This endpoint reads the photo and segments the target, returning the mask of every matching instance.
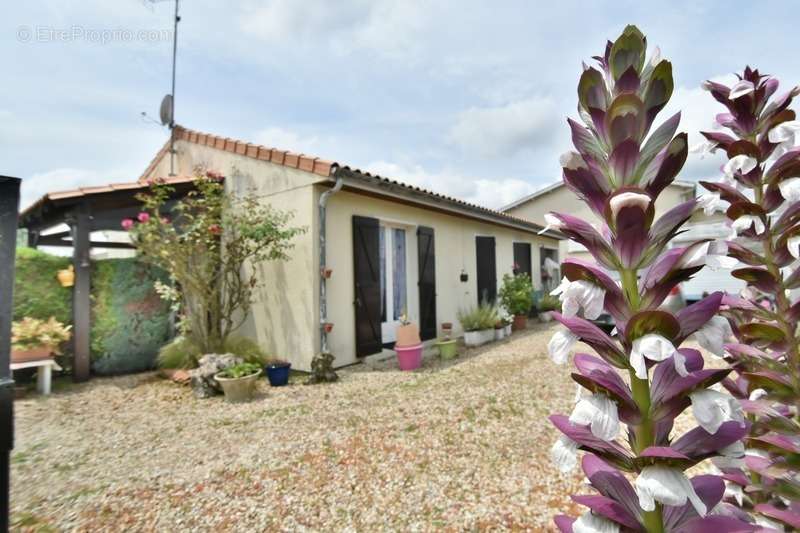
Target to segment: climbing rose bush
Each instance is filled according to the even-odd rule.
[[[601,219],[599,227],[569,214],[551,213],[545,216],[549,226],[586,247],[597,263],[568,258],[562,265],[563,282],[555,292],[561,296],[563,312],[554,316],[565,327],[550,340],[549,353],[556,363],[566,363],[576,341],[583,341],[597,354],[576,353],[572,377],[580,386],[573,413],[551,415],[551,422],[563,433],[552,448],[552,460],[565,473],[578,465],[578,450],[585,452],[580,462],[589,484],[600,494],[572,496],[575,502],[589,509],[577,518],[561,515],[554,519],[561,531],[738,531],[752,529],[745,516],[721,502],[726,487],[720,475],[686,476],[686,470],[709,458],[737,459],[744,453],[740,443],[748,428],[741,409],[734,397],[711,388],[731,373],[730,369],[706,369],[700,351],[679,346],[694,332],[703,343],[722,343],[714,320],[724,296],[717,292],[675,314],[658,309],[673,288],[706,266],[721,267],[730,263],[723,243],[701,241],[680,249],[667,247],[698,205],[694,199],[678,205],[655,220],[655,200],[677,176],[687,157],[687,134],[676,134],[681,115],[675,114],[653,129],[656,116],[667,103],[673,90],[672,67],[656,50],[648,61],[646,39],[636,27],[628,26],[616,41],[607,43],[604,55],[596,57],[598,68],[585,66],[578,85],[579,115],[583,124],[568,119],[575,150],[561,156],[564,183]],[[682,435],[673,435],[674,418],[689,408],[698,426]],[[616,336],[608,335],[590,321],[606,311],[616,322]]]
[[[715,347],[715,353],[725,356],[735,370],[735,375],[722,381],[730,392],[739,398],[750,423],[744,459],[720,465],[728,486],[728,499],[751,513],[761,525],[779,530],[800,528],[800,426],[797,421],[800,401],[800,352],[796,325],[800,314],[800,300],[794,291],[800,287],[800,270],[796,267],[800,253],[800,146],[800,123],[789,106],[800,89],[795,87],[775,98],[780,82],[747,67],[738,77],[739,81],[730,87],[709,81],[703,85],[729,112],[717,115],[716,121],[724,130],[702,133],[708,141],[701,148],[702,152],[724,151],[728,159],[723,167],[720,182],[701,182],[710,192],[700,200],[709,215],[721,209],[730,221],[731,235],[727,245],[729,256],[742,265],[731,273],[748,284],[742,297],[723,297],[723,313],[733,326],[736,342]],[[717,317],[720,328],[731,329],[725,318]]]

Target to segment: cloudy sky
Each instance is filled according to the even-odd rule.
[[[191,128],[324,157],[496,208],[559,179],[558,155],[570,146],[565,117],[575,114],[575,88],[583,60],[602,51],[606,39],[616,37],[627,23],[636,23],[673,63],[676,87],[671,108],[684,110],[684,129],[696,143],[698,129],[709,127],[718,106],[698,87],[705,78],[723,79],[748,63],[779,77],[786,87],[800,83],[797,58],[796,5],[792,2],[667,2],[615,1],[343,0],[275,0],[229,2],[185,0],[181,3],[176,114],[178,122]],[[24,178],[24,205],[47,191],[93,184],[135,180],[168,136],[165,129],[141,118],[141,111],[157,117],[159,101],[170,88],[171,36],[173,1],[118,0],[30,1],[5,6],[0,26],[0,59],[5,70],[0,89],[0,173]],[[685,179],[713,176],[719,161],[692,159],[681,176]]]

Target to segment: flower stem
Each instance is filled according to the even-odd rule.
[[[649,378],[639,379],[632,368],[629,368],[632,395],[641,416],[641,421],[633,427],[633,436],[632,449],[638,456],[644,449],[655,444],[655,429],[650,415],[651,399]],[[638,277],[636,269],[625,269],[620,272],[622,289],[632,313],[638,311],[641,304],[638,282]],[[642,511],[645,530],[649,533],[663,533],[662,505],[657,503],[654,511]]]
[[[778,288],[775,300],[777,311],[776,320],[785,337],[787,345],[786,354],[796,399],[797,397],[796,416],[800,420],[800,350],[796,333],[796,324],[785,317],[790,316],[791,303],[786,295],[786,289],[781,271],[774,258],[774,246],[769,219],[767,220],[765,232],[767,236],[763,245],[764,251],[765,265],[769,273],[774,277],[778,284]],[[755,188],[755,202],[763,205],[763,186]]]

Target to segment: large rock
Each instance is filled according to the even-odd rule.
[[[221,387],[214,377],[218,372],[243,362],[241,358],[229,353],[224,354],[205,354],[199,361],[199,367],[188,372],[191,378],[191,384],[194,394],[198,398],[208,398],[218,394],[223,393]]]

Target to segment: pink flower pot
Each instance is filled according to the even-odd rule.
[[[421,364],[423,346],[421,343],[409,346],[395,346],[395,350],[397,354],[398,363],[401,370],[406,371],[410,371],[419,368]]]

